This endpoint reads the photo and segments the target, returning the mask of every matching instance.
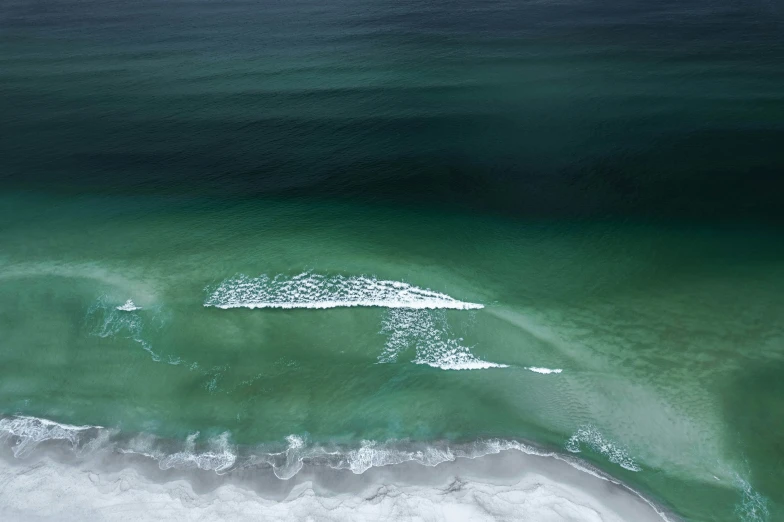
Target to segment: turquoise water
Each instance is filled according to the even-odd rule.
[[[781,7],[775,2],[332,2],[115,2],[63,0],[42,5],[4,1],[0,27],[0,412],[0,430],[23,459],[49,438],[84,444],[74,433],[92,435],[120,451],[149,455],[165,467],[185,466],[182,455],[208,455],[202,467],[222,473],[248,465],[269,465],[281,479],[296,474],[300,461],[354,469],[353,451],[434,465],[448,448],[474,455],[516,441],[581,459],[630,485],[685,520],[772,521],[784,518],[784,330],[784,244],[781,240],[784,41]],[[23,416],[112,430],[107,443],[94,429],[67,431]]]

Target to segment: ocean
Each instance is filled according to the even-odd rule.
[[[0,26],[0,512],[6,520],[236,519],[287,520],[635,520],[772,522],[784,518],[784,244],[782,240],[784,148],[784,8],[776,1],[374,1],[50,1],[2,1]]]

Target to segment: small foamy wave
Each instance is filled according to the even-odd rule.
[[[543,449],[521,441],[505,439],[480,439],[470,443],[453,443],[441,442],[419,443],[403,440],[392,440],[384,442],[364,439],[357,448],[327,447],[309,443],[305,437],[294,435],[286,437],[287,445],[285,450],[274,453],[255,454],[240,467],[271,466],[276,476],[284,480],[292,478],[303,468],[304,464],[325,465],[334,469],[344,469],[360,475],[372,468],[388,466],[411,462],[430,467],[460,459],[474,459],[511,450],[519,451],[525,454],[556,459],[562,461],[579,470],[600,479],[609,481],[622,486],[642,499],[658,512],[664,520],[668,520],[667,516],[638,492],[588,464],[566,455]]]
[[[175,451],[164,449],[165,444],[157,438],[148,434],[141,434],[128,441],[125,447],[118,447],[119,453],[143,456],[157,461],[159,468],[163,470],[172,469],[197,469],[214,472],[219,475],[223,474],[233,467],[237,460],[237,450],[230,442],[230,432],[225,432],[218,436],[207,440],[206,444],[196,445],[201,433],[195,432],[187,437],[183,446]]]
[[[142,309],[140,308],[142,307],[136,305],[133,301],[132,299],[128,299],[124,304],[116,307],[116,310],[123,311],[134,311]]]
[[[327,447],[308,443],[306,437],[292,434],[286,438],[287,446],[283,451],[253,454],[241,467],[270,466],[277,477],[284,480],[292,478],[307,464],[328,466],[333,469],[348,470],[355,474],[361,474],[372,468],[412,462],[431,467],[460,458],[472,459],[513,449],[534,455],[553,456],[554,454],[540,451],[522,442],[495,439],[477,441],[473,443],[460,445],[415,443],[394,440],[385,442],[364,439],[357,448]]]
[[[0,440],[13,439],[13,452],[15,457],[20,458],[28,455],[38,444],[52,440],[66,441],[74,448],[78,447],[89,437],[90,431],[94,435],[103,428],[99,426],[78,426],[58,423],[50,420],[27,416],[14,416],[0,419]]]
[[[199,431],[187,437],[185,450],[164,457],[159,460],[159,468],[164,469],[176,468],[181,469],[195,468],[214,471],[218,474],[222,474],[232,467],[238,457],[229,442],[229,433],[225,432],[219,436],[209,441],[209,449],[198,453],[195,448],[195,442],[199,435]]]
[[[469,457],[468,453],[459,450],[455,452],[448,446],[442,448],[430,446],[414,450],[403,449],[369,440],[364,440],[359,448],[346,452],[338,463],[332,466],[337,469],[347,469],[356,474],[361,474],[374,467],[378,467],[398,464],[406,462],[413,462],[430,467],[446,462],[454,461],[457,457]],[[477,458],[479,454],[475,455],[469,458]],[[494,452],[490,449],[488,454]]]
[[[580,453],[583,445],[604,456],[611,462],[617,464],[623,468],[632,471],[637,472],[641,471],[641,467],[636,464],[634,460],[629,454],[626,448],[607,439],[604,436],[595,426],[587,425],[579,428],[568,440],[566,444],[566,449],[573,453]]]
[[[445,370],[476,370],[498,368],[508,368],[508,365],[489,362],[477,358],[469,353],[458,352],[441,354],[434,360],[429,360],[430,357],[422,359],[415,359],[415,364],[425,364],[434,368]]]
[[[149,354],[153,361],[158,362],[162,360],[162,356],[154,351],[151,344],[144,338],[145,320],[139,312],[143,309],[136,305],[130,298],[122,305],[112,305],[106,297],[101,297],[88,309],[86,320],[91,329],[90,334],[104,338],[118,337],[132,340],[137,343]],[[180,362],[177,358],[169,357],[168,363],[176,365]]]
[[[381,280],[366,276],[330,276],[308,273],[303,273],[293,277],[281,275],[273,277],[264,275],[255,278],[240,275],[226,280],[210,291],[204,306],[226,309],[242,307],[247,308],[299,308],[322,309],[340,307],[374,307],[428,309],[481,309],[484,305],[460,301],[447,295],[398,281]]]
[[[738,487],[741,491],[741,499],[734,509],[742,522],[768,522],[770,514],[768,508],[768,503],[766,498],[752,488],[751,484],[740,476],[736,474],[735,481]]]
[[[473,370],[495,368],[506,368],[506,365],[484,361],[472,354],[470,347],[463,345],[463,339],[454,337],[448,324],[445,310],[426,310],[392,309],[387,312],[382,325],[381,333],[387,336],[384,350],[378,358],[379,363],[395,362],[401,353],[409,349],[415,350],[416,355],[412,362],[446,370]]]
[[[563,369],[552,369],[541,367],[526,367],[525,369],[536,373],[543,374],[558,374],[562,373]]]
[[[392,440],[385,442],[364,439],[357,447],[312,444],[306,436],[293,434],[286,437],[284,447],[247,447],[242,451],[232,443],[229,431],[202,441],[199,432],[192,433],[183,441],[164,439],[148,433],[141,433],[131,438],[123,437],[118,431],[92,425],[76,426],[30,416],[18,415],[0,418],[0,440],[8,440],[12,443],[15,457],[24,458],[39,444],[48,441],[62,441],[75,451],[84,448],[96,451],[103,449],[129,455],[137,455],[157,461],[161,469],[200,469],[223,473],[235,467],[271,466],[279,479],[290,479],[307,463],[329,466],[334,469],[347,469],[359,475],[371,468],[409,462],[416,462],[426,466],[433,466],[460,458],[475,458],[511,449],[542,456],[555,456],[555,453],[543,451],[523,442],[498,439],[479,440],[472,443],[452,444],[446,442],[416,443],[405,440]]]

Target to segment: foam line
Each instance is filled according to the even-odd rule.
[[[379,363],[395,362],[401,353],[410,349],[415,350],[414,363],[444,370],[475,370],[495,368],[506,368],[507,365],[494,363],[482,360],[471,353],[471,348],[463,344],[463,339],[454,336],[448,323],[445,310],[426,310],[392,309],[385,316],[381,332],[387,336],[384,350],[378,358]]]
[[[135,304],[132,299],[128,299],[124,304],[116,307],[116,310],[123,311],[134,311],[139,310],[142,308],[139,306],[135,305]]]
[[[541,367],[527,367],[524,369],[526,369],[533,372],[543,374],[557,374],[562,373],[563,369],[552,369]]]
[[[484,308],[482,304],[459,301],[447,295],[398,281],[381,280],[366,276],[330,276],[308,273],[303,273],[293,277],[264,275],[254,278],[242,275],[227,279],[211,291],[204,303],[204,307],[231,308],[282,308],[287,309],[300,308],[319,309],[362,306],[369,307],[428,309],[456,309],[463,310]]]
[[[581,452],[581,446],[586,446],[594,451],[603,455],[609,460],[625,469],[637,472],[641,471],[640,467],[629,454],[627,449],[607,439],[596,427],[590,425],[580,426],[567,442],[566,449],[573,453],[577,453]]]

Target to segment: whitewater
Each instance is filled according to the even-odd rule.
[[[404,282],[384,280],[368,276],[350,276],[338,275],[330,276],[306,272],[290,277],[284,275],[251,277],[240,275],[225,280],[212,290],[203,305],[225,309],[236,308],[279,308],[290,309],[299,308],[322,309],[341,307],[381,307],[390,308],[470,310],[483,308],[482,304],[460,301],[442,293],[420,288]]]

